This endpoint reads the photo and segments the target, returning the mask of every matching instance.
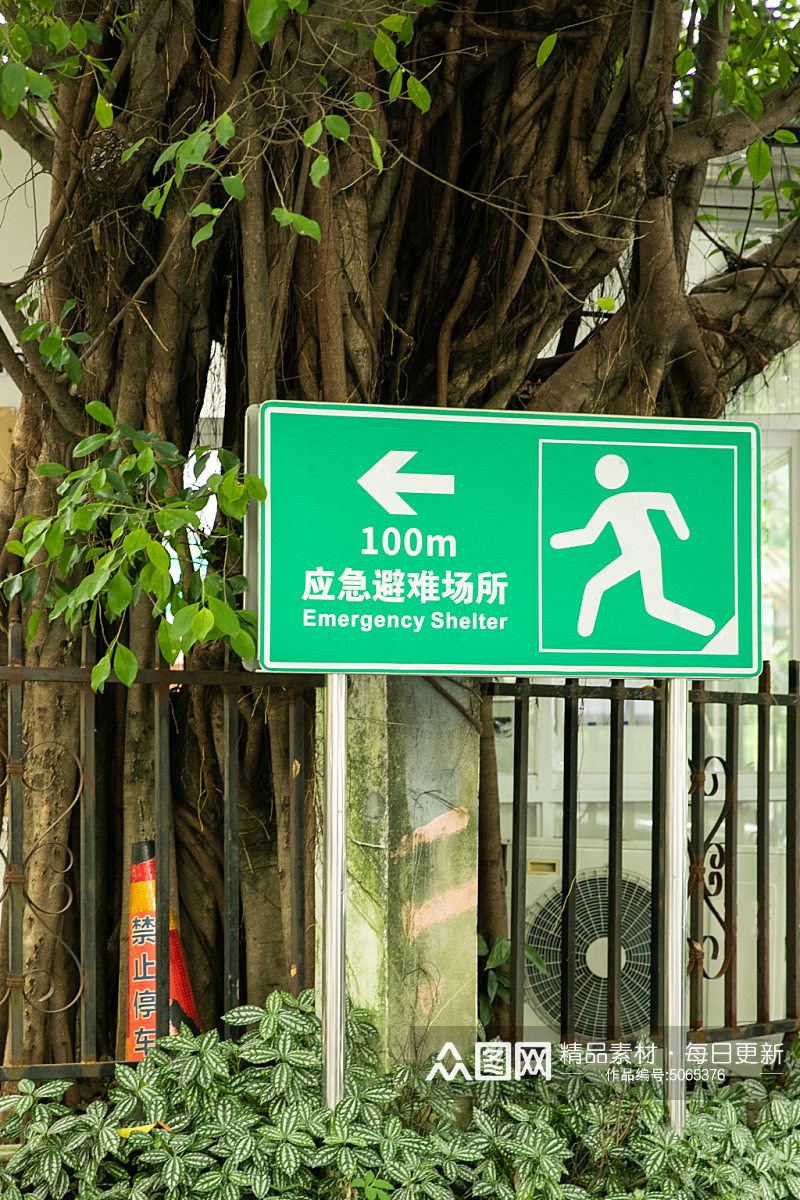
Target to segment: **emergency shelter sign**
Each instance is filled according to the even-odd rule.
[[[270,402],[248,412],[248,469],[263,479],[268,497],[248,518],[246,572],[257,594],[259,665],[266,670],[400,673],[643,676],[748,676],[760,671],[759,566],[759,439],[757,426],[741,423]]]

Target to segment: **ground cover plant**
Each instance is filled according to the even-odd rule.
[[[615,1086],[600,1071],[555,1066],[551,1081],[449,1083],[403,1065],[381,1074],[373,1044],[375,1032],[364,1009],[347,1009],[347,1094],[332,1112],[321,1103],[320,1028],[311,991],[296,998],[275,992],[263,1008],[247,1005],[229,1014],[228,1023],[246,1027],[240,1040],[222,1041],[215,1030],[195,1037],[186,1030],[160,1041],[136,1070],[120,1065],[108,1101],[94,1101],[80,1114],[63,1104],[64,1082],[20,1083],[20,1094],[1,1101],[11,1113],[3,1128],[3,1139],[21,1138],[22,1146],[0,1170],[0,1195],[16,1200],[22,1197],[127,1200],[206,1198],[210,1200],[314,1200],[328,1196],[363,1197],[367,1200],[450,1200],[454,1197],[638,1200],[734,1200],[779,1200],[800,1196],[800,1079],[790,1070],[780,1083],[752,1080],[734,1087],[714,1085],[692,1093],[684,1136],[668,1130],[663,1104],[647,1081]]]

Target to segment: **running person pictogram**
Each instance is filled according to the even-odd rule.
[[[678,538],[685,541],[689,536],[689,530],[673,495],[668,492],[640,491],[636,492],[618,492],[602,501],[584,528],[552,535],[550,545],[555,549],[589,545],[595,542],[606,525],[611,525],[620,545],[621,554],[591,578],[585,586],[577,628],[581,637],[589,637],[593,632],[601,600],[605,592],[632,575],[640,574],[645,608],[649,615],[697,634],[710,635],[716,626],[710,618],[667,599],[664,595],[660,544],[647,510],[664,510]],[[608,454],[597,461],[595,472],[598,482],[609,491],[621,488],[628,479],[628,465],[620,455]]]

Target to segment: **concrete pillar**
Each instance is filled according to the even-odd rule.
[[[374,1012],[386,1061],[420,1062],[451,1040],[465,1053],[474,1047],[476,1023],[476,951],[479,741],[477,726],[423,678],[352,675],[348,695],[348,850],[347,985],[350,998]],[[440,683],[474,719],[478,712],[478,698],[455,682]]]

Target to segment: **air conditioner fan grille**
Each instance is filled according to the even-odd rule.
[[[575,1001],[576,1037],[589,1040],[605,1040],[607,1027],[607,944],[609,924],[608,873],[598,870],[580,872],[574,884],[576,943]],[[630,1038],[649,1028],[650,988],[650,891],[645,881],[626,873],[622,880],[619,918],[622,944],[621,1007],[622,1038]],[[546,969],[544,973],[527,963],[526,1000],[550,1028],[559,1028],[561,1003],[561,931],[562,893],[560,883],[526,910],[526,940],[543,958]]]

